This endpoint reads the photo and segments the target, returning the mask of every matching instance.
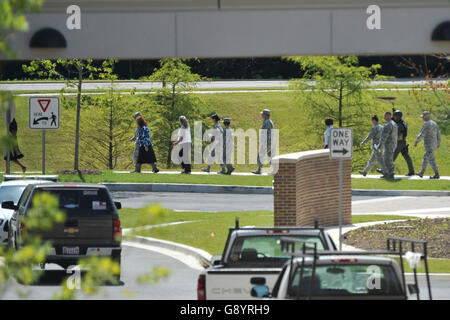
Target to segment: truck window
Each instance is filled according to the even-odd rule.
[[[104,214],[113,212],[112,205],[108,194],[105,189],[97,189],[93,188],[85,189],[74,188],[52,189],[38,189],[33,195],[32,202],[36,195],[44,192],[49,193],[58,198],[59,204],[59,208],[69,214],[73,213],[74,214]]]
[[[379,265],[321,265],[316,267],[316,272],[314,278],[312,278],[312,269],[310,266],[303,268],[303,282],[299,287],[300,273],[301,267],[298,266],[289,286],[288,293],[288,298],[305,297],[309,295],[309,288],[311,285],[311,296],[371,296],[375,295],[386,296],[398,296],[402,295],[401,285],[391,266]]]
[[[280,239],[282,237],[287,237],[284,235],[273,235],[271,236],[255,236],[239,237],[234,241],[231,249],[231,253],[226,262],[229,265],[262,265],[267,266],[280,267],[290,256],[282,253]],[[294,235],[293,238],[300,239],[310,242],[316,242],[318,250],[324,250],[324,246],[320,237],[318,236],[311,236],[307,237]]]

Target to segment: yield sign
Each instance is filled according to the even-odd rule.
[[[38,99],[38,102],[40,106],[44,113],[47,109],[50,104],[51,100],[49,99]]]

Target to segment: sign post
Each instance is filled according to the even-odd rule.
[[[339,250],[342,250],[342,220],[343,210],[342,206],[343,200],[343,159],[352,159],[353,149],[353,132],[352,128],[332,128],[330,135],[330,158],[339,160]]]
[[[29,128],[31,129],[42,130],[42,174],[46,175],[45,174],[45,164],[46,142],[46,129],[59,129],[59,98],[53,97],[30,97],[29,102]]]

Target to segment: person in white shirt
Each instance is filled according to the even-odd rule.
[[[324,133],[324,144],[321,146],[325,149],[328,149],[329,147],[329,141],[331,133],[331,129],[333,128],[333,119],[329,118],[326,118],[325,120],[325,124],[327,127],[327,128]]]
[[[179,152],[179,156],[181,161],[182,174],[191,174],[191,136],[189,124],[187,118],[184,116],[180,116],[179,119],[180,124],[180,128],[178,134],[178,139],[173,143],[173,147],[179,144],[181,148]]]

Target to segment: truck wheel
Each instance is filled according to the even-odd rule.
[[[121,272],[121,255],[119,254],[120,255],[116,255],[112,257],[112,261],[116,262],[119,266],[119,272],[116,276],[115,274],[115,279],[117,282],[118,283],[120,282]]]

